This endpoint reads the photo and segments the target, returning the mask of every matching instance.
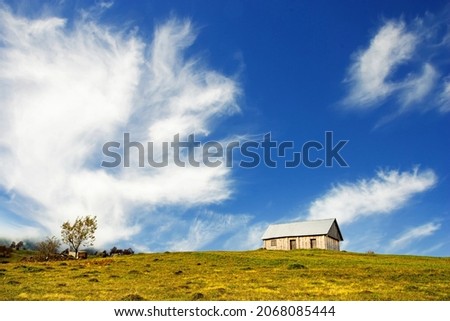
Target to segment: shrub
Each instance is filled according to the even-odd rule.
[[[0,246],[0,257],[6,257],[4,258],[10,257],[11,252],[11,248],[10,248],[6,246]]]
[[[124,250],[122,249],[118,249],[118,248],[114,246],[110,251],[110,255],[130,255],[134,254],[134,251],[130,248]]]
[[[141,296],[138,294],[129,294],[125,296],[120,300],[125,301],[145,301],[145,298]]]
[[[192,297],[192,301],[196,301],[201,300],[204,298],[204,294],[200,293],[195,293]]]
[[[288,267],[288,269],[303,269],[307,268],[303,265],[299,263],[292,263],[294,264],[290,264]]]

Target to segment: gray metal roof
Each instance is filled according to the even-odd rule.
[[[269,225],[269,226],[262,237],[263,240],[268,239],[283,237],[303,236],[316,235],[328,235],[339,240],[343,240],[342,235],[337,224],[336,219],[332,218],[333,219],[328,219],[309,221],[294,222],[290,223]]]

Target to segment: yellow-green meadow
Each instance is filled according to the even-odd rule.
[[[450,258],[388,255],[312,250],[278,251],[257,250],[241,252],[191,252],[142,254],[101,258],[35,263],[11,259],[0,264],[0,300],[275,300],[450,300]]]

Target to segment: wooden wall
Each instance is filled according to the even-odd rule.
[[[263,247],[268,250],[291,250],[291,240],[296,249],[311,249],[314,244],[314,241],[310,241],[315,238],[315,244],[316,248],[321,249],[335,250],[340,251],[339,241],[329,237],[325,235],[319,235],[317,236],[288,237],[274,239],[263,240]]]

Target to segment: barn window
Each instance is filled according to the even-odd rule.
[[[277,246],[277,240],[276,239],[272,239],[271,242],[271,246]]]

